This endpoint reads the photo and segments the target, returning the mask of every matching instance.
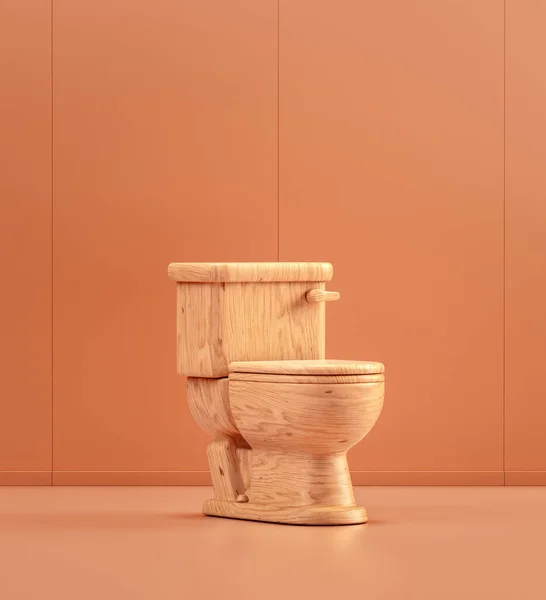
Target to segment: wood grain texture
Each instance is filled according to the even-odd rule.
[[[344,375],[357,375],[380,374],[384,373],[385,369],[382,363],[370,361],[351,361],[335,359],[323,359],[321,360],[282,360],[260,361],[254,360],[242,362],[234,361],[229,366],[230,373],[284,374],[291,375],[323,375],[327,376]]]
[[[267,262],[257,263],[251,262],[243,263],[232,262],[228,263],[171,263],[168,267],[168,277],[179,282],[237,282],[314,281],[328,281],[332,279],[334,269],[330,263],[297,262]]]
[[[288,383],[305,384],[309,383],[324,384],[347,383],[361,383],[380,382],[385,381],[385,375],[381,373],[377,374],[363,375],[298,375],[247,373],[233,372],[229,374],[230,381],[244,381]]]
[[[206,433],[215,436],[215,440],[208,445],[207,450],[208,463],[216,499],[234,500],[245,491],[249,480],[249,474],[244,471],[248,466],[246,453],[250,447],[239,433],[232,416],[229,399],[228,379],[187,378],[187,396],[191,414],[199,425]]]
[[[179,373],[195,377],[223,377],[229,374],[229,363],[233,361],[289,359],[324,359],[325,335],[325,303],[311,304],[305,300],[305,292],[311,288],[325,286],[320,282],[272,282],[263,283],[177,283],[177,329],[178,367]]]
[[[241,474],[239,457],[237,453],[238,446],[233,439],[227,438],[225,439],[217,439],[210,443],[207,448],[207,454],[212,483],[216,499],[225,500],[235,500],[245,494],[245,489],[244,480]]]
[[[300,525],[352,525],[366,523],[368,519],[366,509],[357,505],[347,506],[325,507],[321,506],[281,507],[277,505],[260,505],[248,503],[229,502],[211,499],[206,501],[203,506],[203,513],[210,516],[224,517],[273,523]]]
[[[198,378],[188,377],[186,385],[187,398],[191,414],[200,427],[208,434],[234,438],[240,435],[232,415],[229,400],[228,378]]]
[[[254,450],[267,450],[319,455],[346,452],[364,437],[377,421],[383,405],[384,395],[384,382],[357,384],[336,384],[326,385],[316,384],[270,383],[229,380],[230,407],[238,430]]]
[[[347,451],[365,436],[377,421],[383,405],[384,382],[333,384],[258,382],[233,380],[229,379],[230,406],[238,429],[252,448],[252,474],[250,486],[246,491],[247,503],[225,503],[213,501],[205,503],[204,512],[213,515],[281,523],[318,524],[362,523],[366,521],[366,511],[355,504],[346,455]]]
[[[306,292],[306,300],[311,303],[322,302],[336,301],[340,299],[340,295],[338,292],[321,290],[322,289],[314,289]]]

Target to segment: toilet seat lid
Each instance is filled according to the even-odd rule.
[[[244,373],[290,375],[363,375],[382,374],[385,370],[384,365],[379,362],[326,359],[324,360],[292,360],[270,361],[248,361],[234,362],[230,363],[229,368],[230,373]]]

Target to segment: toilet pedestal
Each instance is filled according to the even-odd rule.
[[[336,525],[365,523],[367,519],[366,509],[356,506],[345,453],[326,456],[307,456],[266,450],[262,451],[254,449],[252,453],[252,483],[246,494],[249,502],[228,502],[220,500],[210,500],[205,503],[203,510],[205,514],[216,516],[225,516],[242,519],[292,524],[309,524]]]

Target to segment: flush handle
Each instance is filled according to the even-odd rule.
[[[310,289],[306,294],[306,300],[311,303],[325,302],[339,300],[341,295],[338,292],[321,290],[322,289]]]

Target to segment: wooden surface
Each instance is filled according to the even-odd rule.
[[[517,1],[507,0],[506,97],[506,363],[505,395],[506,436],[505,460],[507,483],[546,484],[546,387],[545,368],[546,346],[546,136],[546,42],[543,25],[546,20],[546,4],[538,0]]]
[[[215,498],[219,500],[224,500],[235,501],[239,498],[244,495],[246,488],[243,482],[238,452],[239,448],[232,438],[217,438],[207,446],[207,456]],[[251,451],[246,447],[239,450],[252,454]]]
[[[168,274],[171,279],[181,282],[263,282],[286,281],[301,281],[305,282],[314,281],[324,282],[330,280],[333,275],[333,266],[329,263],[298,262],[284,263],[273,262],[255,263],[250,262],[246,263],[171,263],[168,267]]]
[[[320,289],[312,289],[306,293],[306,300],[311,303],[315,302],[324,302],[335,301],[340,299],[340,293],[331,291],[327,291]]]
[[[54,354],[55,358],[54,461],[56,481],[126,481],[154,483],[168,475],[173,483],[194,476],[198,482],[207,468],[206,445],[210,440],[192,419],[185,397],[185,380],[176,374],[175,286],[164,273],[170,260],[277,261],[277,74],[277,1],[227,3],[222,0],[207,2],[156,0],[129,2],[54,0],[54,261]],[[34,298],[30,315],[35,315],[46,306]],[[42,268],[29,279],[28,268],[23,279],[36,285]],[[33,259],[47,257],[46,250],[32,253]],[[47,60],[47,49],[40,54]]]
[[[242,362],[234,361],[229,366],[230,373],[286,374],[293,375],[367,375],[384,373],[385,369],[383,363],[368,361],[350,361],[335,359],[325,359],[323,360],[288,360],[254,361],[254,360]]]
[[[249,446],[240,434],[234,422],[229,402],[228,387],[228,378],[217,379],[187,378],[187,398],[192,415],[201,428],[207,433],[215,438],[207,447],[207,455],[209,468],[216,499],[234,500],[245,491],[250,476],[245,470],[249,468],[248,461]]]
[[[0,316],[0,482],[15,484],[29,483],[39,485],[51,481],[51,403],[52,354],[51,349],[51,92],[51,39],[50,2],[46,0],[3,0],[0,4]]]
[[[252,448],[252,466],[250,487],[245,491],[246,503],[207,502],[203,509],[206,514],[281,523],[316,524],[338,524],[361,523],[366,521],[366,511],[355,505],[346,452],[366,435],[377,421],[383,405],[384,382],[336,384],[305,384],[240,381],[229,379],[229,400],[232,413],[239,431]]]
[[[228,375],[230,362],[243,360],[310,359],[324,358],[325,336],[325,310],[324,303],[309,304],[305,299],[306,290],[325,284],[302,282],[270,282],[261,283],[177,283],[177,318],[178,370],[180,374],[196,377],[222,377]]]
[[[234,419],[240,432],[254,450],[284,451],[290,453],[326,455],[338,452],[346,452],[367,435],[379,417],[383,404],[385,384],[381,382],[358,384],[305,384],[230,381],[229,388],[230,405]],[[267,427],[262,426],[266,421]]]
[[[500,482],[503,474],[503,220],[504,34],[503,3],[496,0],[463,0],[447,3],[434,0],[357,2],[345,0],[336,3],[280,0],[280,143],[280,260],[294,260],[309,256],[326,256],[336,268],[332,286],[343,298],[327,307],[327,357],[380,360],[388,367],[388,400],[380,421],[368,437],[348,454],[354,471],[379,472],[384,482],[393,471],[393,482],[401,479],[398,473],[406,470],[414,481],[449,481],[464,473],[468,481],[477,481],[472,472],[490,473]],[[544,52],[537,52],[535,71],[540,72]],[[525,102],[519,104],[520,124],[525,120]]]
[[[311,383],[329,384],[334,383],[365,383],[386,381],[383,373],[363,375],[326,375],[322,374],[312,375],[296,375],[283,373],[275,374],[273,373],[265,374],[254,372],[230,372],[229,378],[233,381],[246,381],[290,383],[296,383],[300,384]]]
[[[240,435],[235,424],[229,403],[228,386],[228,378],[211,379],[188,377],[187,382],[187,399],[191,414],[202,429],[210,435],[216,435],[235,438]]]
[[[204,515],[236,519],[294,525],[352,525],[366,523],[368,519],[366,509],[362,507],[354,505],[343,507],[324,507],[316,506],[280,507],[276,505],[258,505],[250,503],[227,502],[220,500],[211,499],[204,502],[203,509]]]

